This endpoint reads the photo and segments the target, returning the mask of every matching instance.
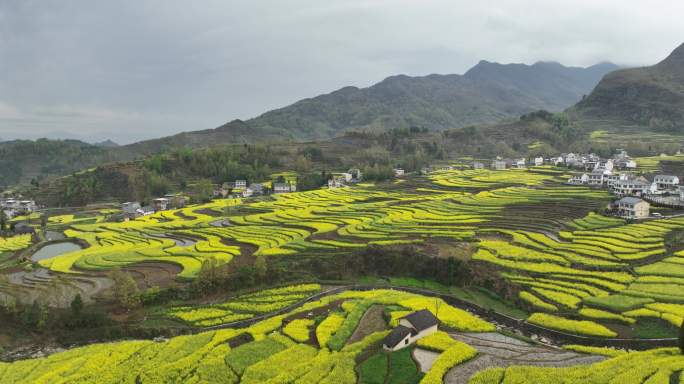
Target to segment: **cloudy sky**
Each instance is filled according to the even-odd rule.
[[[76,137],[90,141],[108,138],[123,143],[185,131],[212,128],[236,118],[246,119],[271,109],[347,85],[365,87],[394,74],[462,73],[482,59],[504,63],[552,60],[568,65],[586,66],[605,60],[628,66],[655,64],[684,41],[684,2],[668,0],[565,0],[476,0],[199,0],[195,1],[145,0],[97,1],[85,0],[0,0],[0,139],[51,137]]]

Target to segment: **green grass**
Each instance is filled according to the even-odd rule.
[[[522,319],[526,318],[529,314],[529,313],[522,309],[518,308],[512,303],[504,300],[494,293],[483,289],[471,288],[450,287],[450,293],[462,299],[478,305],[486,309],[491,309],[495,311],[515,318]]]
[[[384,384],[388,371],[388,355],[382,352],[381,352],[374,355],[369,358],[359,366],[359,370],[360,378],[359,382],[363,384]]]
[[[412,348],[404,348],[404,349],[394,352],[390,356],[390,369],[387,380],[387,384],[410,384],[419,382],[423,375],[418,369],[416,362],[412,358]]]
[[[678,337],[678,330],[664,320],[649,318],[640,318],[634,328],[634,336],[638,338],[651,339]]]
[[[418,383],[423,376],[412,357],[412,348],[405,348],[396,352],[388,353],[381,351],[377,353],[369,358],[359,366],[360,379],[359,382],[365,384],[411,384]]]

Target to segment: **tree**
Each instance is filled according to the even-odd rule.
[[[129,273],[124,272],[119,269],[115,269],[110,272],[109,276],[114,282],[112,290],[114,300],[122,307],[129,311],[140,305],[139,292],[136,282]]]
[[[679,345],[681,353],[684,354],[684,320],[680,328],[679,341]]]
[[[72,314],[73,317],[76,318],[80,317],[83,307],[83,302],[80,293],[78,293],[71,302],[70,306]]]
[[[196,196],[199,201],[204,203],[210,201],[211,201],[213,193],[214,187],[210,180],[206,179],[201,179],[194,187],[194,192]]]
[[[266,257],[262,255],[258,255],[255,261],[254,267],[258,278],[262,279],[266,278],[268,269],[267,260],[266,262]]]
[[[32,327],[37,325],[41,316],[41,308],[40,303],[35,299],[32,306],[25,309],[23,313],[23,323],[28,326]]]
[[[4,232],[7,224],[7,219],[8,219],[4,211],[0,209],[0,233]]]
[[[37,319],[36,326],[39,329],[43,329],[46,327],[49,317],[49,308],[47,304],[48,303],[45,303],[41,305],[40,306]]]

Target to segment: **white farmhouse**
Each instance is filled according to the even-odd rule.
[[[273,183],[273,192],[277,194],[280,193],[285,193],[294,192],[296,191],[296,187],[294,184],[290,183]]]
[[[605,178],[610,174],[608,173],[607,175],[605,171],[595,170],[588,174],[588,184],[590,185],[594,185],[601,186],[606,182]]]
[[[346,172],[344,173],[340,173],[340,177],[345,181],[343,182],[347,182],[347,183],[352,181],[353,177],[351,173],[346,173]]]
[[[589,175],[585,173],[581,174],[583,175],[576,175],[569,179],[568,182],[570,184],[579,185],[583,184],[587,184],[589,181]]]
[[[657,186],[658,190],[664,190],[675,189],[679,186],[680,182],[679,178],[677,176],[667,175],[655,175],[654,182]]]
[[[526,160],[523,158],[519,159],[515,159],[513,162],[513,166],[518,169],[522,169],[526,168]]]
[[[494,160],[491,165],[491,168],[495,170],[505,170],[507,165],[505,161],[498,159],[496,160]]]
[[[633,197],[624,197],[613,204],[619,216],[632,219],[647,218],[650,213],[650,204],[647,202],[641,199]]]
[[[544,164],[544,160],[543,157],[536,157],[534,160],[535,167],[536,166],[542,166]]]
[[[400,177],[405,175],[405,173],[404,169],[399,168],[395,168],[394,171],[395,177]]]
[[[122,205],[122,212],[125,214],[135,214],[138,210],[142,208],[141,204],[138,202],[124,202]]]
[[[438,319],[428,310],[424,309],[413,313],[401,319],[399,324],[383,341],[383,349],[387,351],[396,351],[412,344],[416,341],[431,334],[435,333],[438,329]]]
[[[235,189],[242,189],[247,188],[247,181],[245,180],[235,180],[235,181],[234,185]]]
[[[614,182],[612,187],[613,191],[616,195],[621,196],[635,195],[640,196],[649,191],[652,184],[642,177],[638,177],[640,178],[625,180],[621,180]]]

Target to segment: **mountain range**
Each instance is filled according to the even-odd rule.
[[[585,68],[564,66],[555,62],[539,62],[532,65],[518,64],[503,64],[481,61],[463,75],[455,74],[412,77],[404,75],[391,76],[367,88],[345,87],[330,93],[301,100],[291,105],[267,112],[255,118],[245,121],[235,120],[215,129],[181,133],[177,135],[145,141],[121,147],[120,151],[132,153],[153,153],[177,146],[200,147],[223,143],[235,143],[291,140],[298,141],[326,140],[351,130],[381,131],[392,128],[424,127],[430,130],[441,130],[485,123],[492,123],[508,118],[516,118],[523,114],[538,110],[561,111],[573,105],[589,93],[604,75],[618,68],[614,63],[602,63]]]
[[[667,58],[653,66],[638,68],[622,69],[609,73],[601,80],[592,93],[573,108],[573,112],[578,113],[578,118],[623,121],[630,124],[635,124],[651,130],[684,133],[684,43],[671,53]]]
[[[170,136],[119,146],[109,141],[91,145],[75,140],[45,140],[35,141],[19,140],[0,143],[0,185],[6,186],[46,176],[63,175],[110,161],[127,161],[178,148],[199,148],[227,144],[317,141],[330,139],[350,131],[378,131],[416,126],[436,131],[478,124],[493,123],[537,110],[560,111],[572,105],[588,94],[605,74],[619,67],[610,63],[602,63],[585,68],[567,67],[555,62],[539,62],[532,65],[518,64],[503,64],[481,61],[464,74],[433,75],[414,77],[403,75],[392,76],[367,88],[345,87],[330,93],[302,100],[288,106],[267,112],[247,121],[235,120],[214,129],[185,132]]]

